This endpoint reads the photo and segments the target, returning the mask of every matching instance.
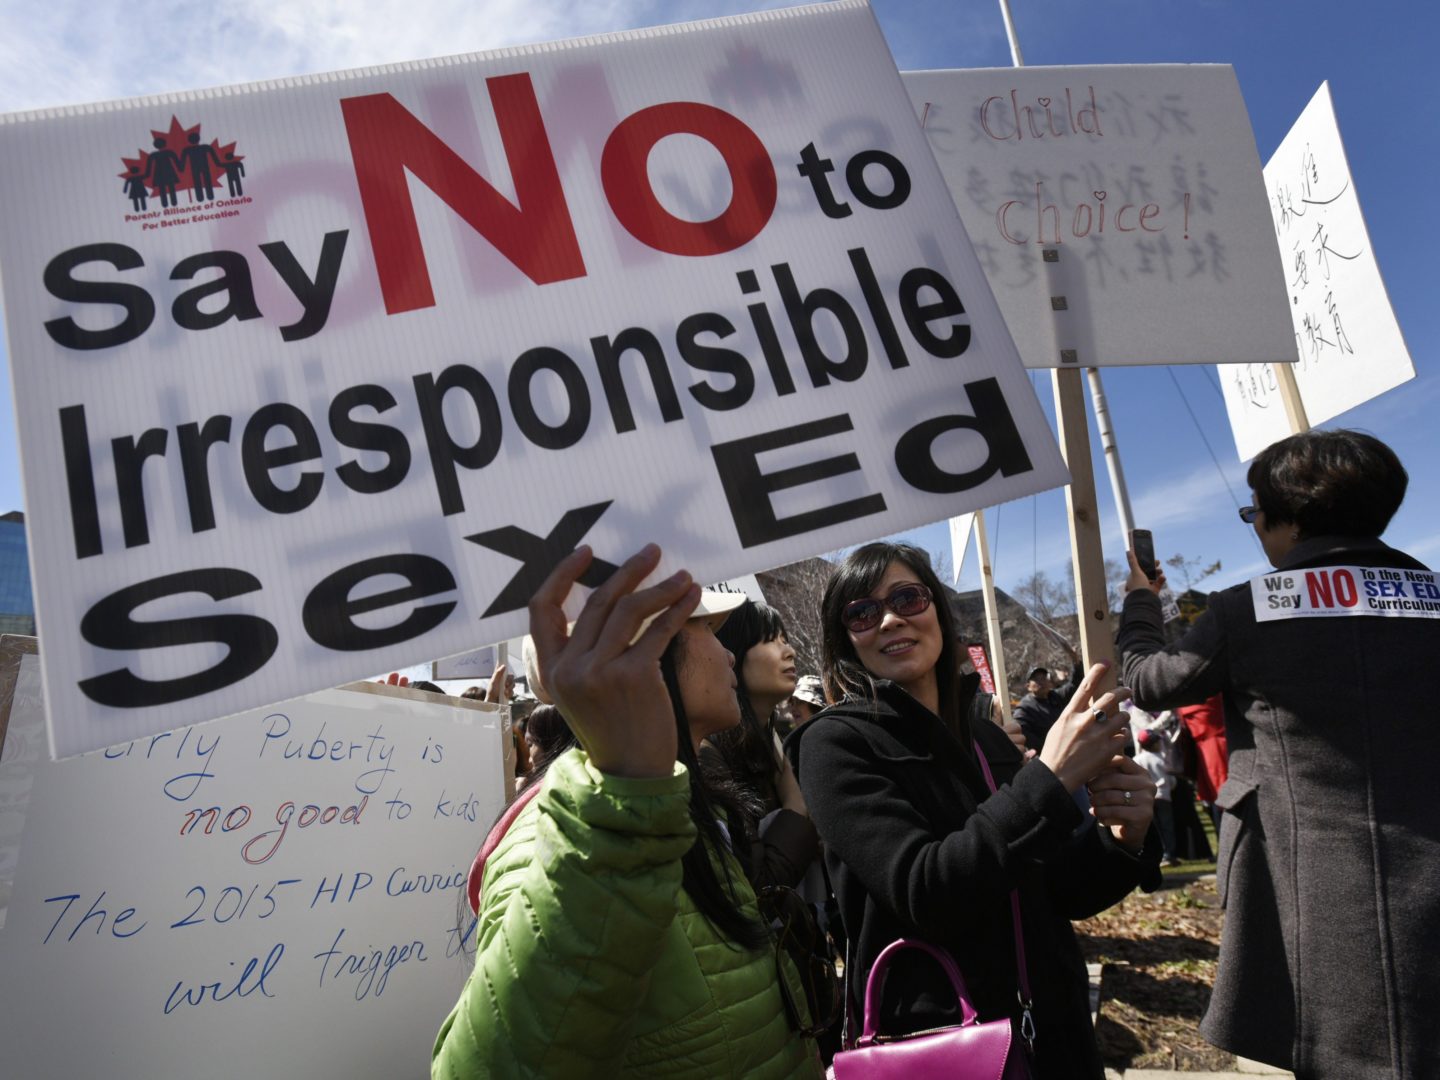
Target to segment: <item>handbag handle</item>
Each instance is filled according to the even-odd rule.
[[[1021,1033],[1032,1051],[1036,1032],[1033,1016],[1033,997],[1028,978],[1028,965],[1025,951],[1018,888],[1010,892],[1019,991],[1018,996],[1022,1010]],[[977,740],[974,747],[988,788],[994,794],[997,788],[987,759]]]
[[[898,953],[908,948],[926,953],[935,959],[946,973],[956,994],[961,1010],[962,1026],[977,1022],[977,1014],[969,1000],[963,976],[953,958],[945,951],[921,940],[901,938],[886,946],[876,958],[868,975],[865,997],[862,1035],[856,1045],[867,1046],[878,1038],[878,1023],[880,1008],[880,996],[889,962]]]

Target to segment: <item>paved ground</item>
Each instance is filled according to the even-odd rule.
[[[1255,1080],[1266,1077],[1276,1080],[1280,1078],[1294,1078],[1292,1073],[1272,1066],[1239,1058],[1235,1071],[1188,1072],[1180,1073],[1170,1070],[1148,1068],[1121,1070],[1106,1067],[1106,1080],[1177,1080],[1182,1077],[1186,1080]],[[1092,1021],[1096,1018],[1100,996],[1101,964],[1088,964]]]
[[[1237,1060],[1237,1069],[1233,1071],[1187,1072],[1180,1073],[1169,1070],[1144,1068],[1138,1069],[1118,1070],[1111,1068],[1105,1069],[1107,1080],[1177,1080],[1182,1077],[1186,1080],[1257,1080],[1268,1077],[1272,1080],[1283,1078],[1294,1078],[1291,1072],[1242,1058]]]

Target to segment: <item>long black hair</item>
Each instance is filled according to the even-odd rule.
[[[720,825],[722,813],[736,845],[744,838],[745,802],[733,782],[702,768],[696,754],[680,690],[678,671],[684,664],[682,634],[676,634],[662,656],[660,666],[676,719],[678,759],[686,767],[690,782],[690,813],[698,834],[695,842],[682,858],[682,887],[702,914],[722,936],[743,947],[754,949],[769,944],[769,930],[741,910],[729,870],[734,863],[722,854],[733,846]],[[724,875],[723,884],[717,870],[717,863]]]
[[[874,678],[859,660],[840,616],[848,602],[870,596],[893,562],[900,561],[914,573],[916,580],[930,590],[941,633],[941,652],[936,665],[940,719],[968,743],[968,727],[961,714],[964,696],[959,670],[959,653],[954,616],[942,585],[924,551],[908,543],[875,542],[856,549],[837,567],[828,581],[822,599],[822,675],[829,698],[838,701],[848,697],[875,698]]]
[[[725,772],[736,780],[746,798],[748,812],[755,817],[764,816],[768,796],[774,791],[779,771],[773,736],[772,716],[757,716],[743,674],[744,660],[750,649],[760,644],[774,641],[785,636],[785,628],[779,612],[767,605],[748,600],[730,614],[715,636],[734,656],[741,721],[738,726],[711,736],[708,741],[719,755]]]
[[[525,786],[540,782],[551,762],[571,747],[577,745],[577,740],[557,706],[541,703],[533,708],[526,722],[526,735],[533,747],[530,760],[530,769],[526,776]]]

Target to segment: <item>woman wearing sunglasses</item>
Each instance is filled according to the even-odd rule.
[[[536,795],[512,818],[477,870],[475,969],[433,1047],[432,1076],[438,1080],[475,1080],[482,1077],[648,1077],[818,1080],[822,1073],[815,1043],[804,1035],[803,977],[777,948],[720,824],[724,809],[699,773],[695,751],[702,738],[739,723],[732,656],[714,635],[737,598],[699,590],[684,572],[647,588],[637,588],[660,560],[653,544],[626,562],[592,593],[572,627],[561,606],[592,560],[584,547],[560,562],[530,603],[531,634],[541,682],[581,744],[552,762]]]
[[[823,671],[829,696],[839,702],[792,735],[786,746],[820,836],[850,944],[846,987],[854,1016],[876,955],[898,937],[918,938],[947,950],[959,965],[981,1020],[1012,1019],[1018,1036],[1034,1034],[1031,1064],[1037,1077],[1103,1077],[1089,1016],[1087,975],[1070,922],[1105,909],[1137,886],[1158,888],[1160,847],[1151,833],[1154,788],[1147,775],[1124,755],[1126,715],[1117,708],[1127,691],[1097,692],[1107,669],[1093,666],[1030,764],[1000,728],[970,708],[979,679],[961,676],[953,617],[926,554],[908,544],[875,543],[855,550],[833,574],[822,599]],[[881,1032],[907,1033],[960,1023],[953,992],[938,963],[918,953],[903,953],[890,969],[881,1000]],[[1088,820],[1071,796],[1087,786],[1094,817]],[[1031,999],[1021,1001],[1017,953],[1022,952]],[[1022,936],[1017,940],[1011,892],[1017,893]],[[985,765],[999,790],[991,794]]]

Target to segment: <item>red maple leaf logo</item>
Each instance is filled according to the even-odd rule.
[[[122,157],[124,171],[117,175],[124,180],[143,178],[150,196],[159,195],[162,188],[172,188],[176,191],[187,190],[194,202],[196,172],[204,170],[211,183],[201,185],[202,192],[212,191],[215,179],[224,179],[224,164],[228,161],[243,162],[244,156],[235,153],[235,141],[222,145],[218,139],[212,139],[208,146],[200,141],[201,124],[186,128],[173,114],[168,131],[151,130],[152,150],[138,149],[135,157]]]

